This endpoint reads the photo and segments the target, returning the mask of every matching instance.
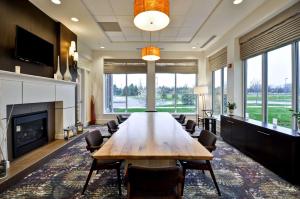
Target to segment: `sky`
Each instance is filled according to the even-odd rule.
[[[287,84],[291,83],[292,79],[291,80],[292,74],[292,49],[291,45],[288,45],[283,47],[269,52],[267,56],[268,56],[268,85],[277,86],[284,85],[286,82]],[[248,85],[253,81],[260,81],[261,83],[262,77],[262,56],[260,55],[255,57],[254,57],[247,60],[247,64],[248,68],[247,73],[248,81]]]

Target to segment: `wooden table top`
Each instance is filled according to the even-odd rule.
[[[119,130],[96,152],[94,153],[93,157],[99,159],[115,159],[138,160],[176,160],[181,159],[210,160],[214,157],[209,151],[196,140],[192,138],[172,116],[168,113],[152,113],[134,113],[123,123],[119,126]]]

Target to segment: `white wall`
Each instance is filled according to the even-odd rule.
[[[212,72],[209,68],[207,58],[219,50],[227,46],[228,56],[227,54],[228,63],[234,64],[232,68],[228,69],[227,80],[228,78],[228,100],[233,101],[237,103],[237,109],[234,114],[238,115],[243,116],[243,72],[242,61],[240,58],[239,41],[239,37],[240,37],[271,18],[292,5],[299,1],[295,0],[284,1],[278,0],[274,0],[270,1],[267,1],[258,8],[239,23],[233,28],[229,31],[215,43],[205,51],[206,63],[206,69],[207,83],[210,88],[210,93],[209,102],[211,107]]]
[[[105,58],[124,59],[140,59],[140,52],[136,51],[94,51],[93,56],[93,66],[91,70],[91,84],[92,94],[95,98],[95,103],[97,123],[104,123],[111,119],[115,119],[115,114],[104,114],[104,75],[103,71],[104,61]],[[205,75],[204,54],[200,52],[161,52],[161,59],[198,59],[198,68],[199,72],[198,77],[198,82],[201,83],[206,82]],[[147,91],[148,109],[151,110],[155,105],[155,78],[153,79],[153,72],[152,70],[148,72]],[[147,67],[155,67],[150,62]],[[193,120],[195,116],[191,116]]]

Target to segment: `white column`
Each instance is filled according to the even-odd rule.
[[[155,62],[147,62],[147,110],[150,111],[154,111],[155,109],[155,81],[156,83],[155,76]]]

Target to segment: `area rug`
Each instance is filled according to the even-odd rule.
[[[89,152],[86,151],[84,138],[83,137],[73,142],[75,143],[60,150],[47,162],[38,169],[30,173],[23,179],[21,179],[12,186],[0,193],[0,198],[31,198],[104,198],[126,198],[126,187],[122,187],[123,196],[119,197],[118,194],[116,174],[115,171],[100,171],[98,174],[94,173],[84,196],[80,195],[89,171],[92,159]],[[251,159],[244,155],[234,148],[219,139],[217,142],[217,149],[214,153],[215,158],[212,162],[213,167],[222,195],[221,197],[218,196],[215,188],[208,172],[204,174],[200,171],[187,171],[184,192],[184,198],[189,198],[193,199],[198,198],[235,198],[241,199],[246,198],[251,198],[255,199],[260,198],[300,198],[300,187],[295,186],[287,182]],[[107,134],[107,129],[103,126],[94,126],[90,129],[100,129],[103,134]]]

